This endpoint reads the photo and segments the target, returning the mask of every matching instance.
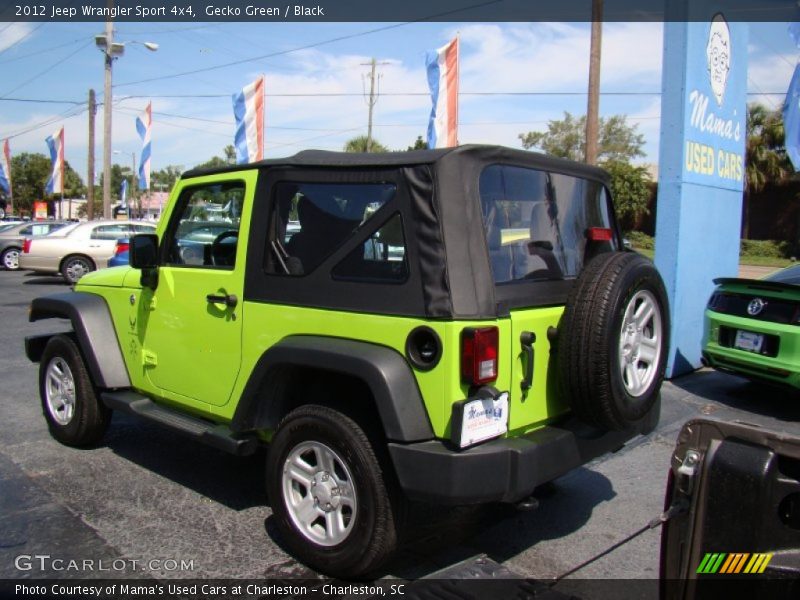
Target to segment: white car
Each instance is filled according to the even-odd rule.
[[[116,241],[121,238],[128,238],[139,233],[155,233],[155,226],[144,222],[118,221],[90,221],[67,226],[46,237],[25,240],[19,259],[19,268],[47,274],[60,274],[70,283],[76,283],[84,274],[106,266],[108,260],[114,253]]]

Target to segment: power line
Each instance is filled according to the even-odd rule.
[[[16,57],[7,59],[0,61],[0,64],[4,64],[13,62],[49,52],[58,49],[86,40],[86,36],[61,44],[40,50],[21,56]]]
[[[47,68],[0,96],[0,99],[4,98],[15,91],[25,86],[43,75],[49,72],[72,57],[79,52],[90,45],[93,41],[90,41],[76,49],[76,50]]]
[[[60,114],[15,132],[0,136],[4,139],[12,139],[52,124],[64,119],[68,119],[73,117],[78,116],[87,110],[86,102],[81,106],[72,107],[61,113]]]
[[[19,98],[15,98],[1,97],[0,102],[10,102],[31,103],[54,104],[74,104],[76,105],[84,103],[80,101],[66,100],[59,100],[37,99]]]
[[[1,50],[0,49],[0,54],[5,52],[17,45],[23,42],[39,29],[46,24],[46,22],[42,22],[35,27],[18,40],[7,47]]]
[[[441,17],[501,2],[503,0],[489,0],[489,1],[448,11],[411,21],[389,25],[357,33],[340,36],[290,49],[216,65],[172,74],[117,84],[113,87],[120,87],[174,78],[206,72],[280,56],[329,44],[347,40],[402,27],[415,23],[427,21]]]

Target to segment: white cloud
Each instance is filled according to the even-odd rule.
[[[33,26],[29,23],[12,23],[4,29],[0,34],[0,52],[10,48],[26,38],[33,32]]]

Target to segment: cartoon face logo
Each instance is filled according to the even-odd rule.
[[[718,13],[712,19],[706,51],[708,71],[712,90],[717,102],[721,107],[726,89],[731,60],[731,44],[729,27],[722,14]]]

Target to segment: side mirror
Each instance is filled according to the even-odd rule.
[[[132,267],[143,270],[148,269],[152,269],[157,267],[158,246],[158,237],[154,234],[139,234],[134,236],[130,239],[129,254],[129,263]]]
[[[140,282],[144,287],[148,287],[155,290],[158,284],[158,237],[154,234],[139,234],[134,236],[130,239],[129,254],[129,265],[142,271]]]

